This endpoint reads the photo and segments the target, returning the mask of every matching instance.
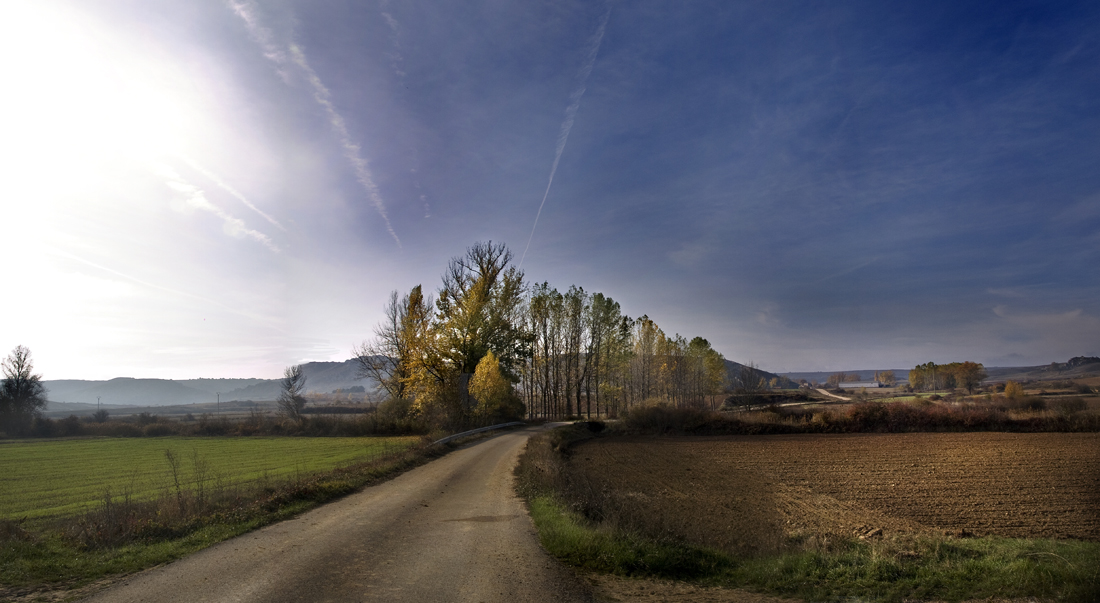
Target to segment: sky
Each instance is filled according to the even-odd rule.
[[[529,281],[605,293],[634,318],[646,313],[667,333],[705,337],[729,359],[777,372],[911,367],[919,363],[973,360],[995,367],[1042,364],[1100,353],[1100,9],[1096,2],[705,2],[286,0],[7,0],[0,5],[0,241],[4,280],[0,301],[0,354],[24,344],[45,379],[277,377],[288,364],[351,358],[353,346],[371,337],[391,290],[437,289],[448,260],[478,241],[505,242]]]

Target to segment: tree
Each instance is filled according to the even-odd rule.
[[[302,410],[305,406],[306,400],[303,394],[306,382],[306,377],[300,364],[285,368],[283,379],[281,381],[281,391],[277,401],[281,413],[288,418],[297,421],[302,421]]]
[[[892,386],[896,385],[896,376],[892,370],[887,370],[885,371],[877,372],[875,375],[875,380],[887,386]]]
[[[1018,383],[1014,381],[1008,381],[1005,385],[1004,393],[1006,397],[1013,400],[1022,397],[1024,393],[1023,387]]]
[[[430,297],[424,298],[421,285],[416,285],[406,296],[400,297],[397,291],[393,291],[384,309],[385,318],[375,329],[375,340],[353,348],[360,376],[373,379],[387,394],[391,400],[405,400],[413,384],[413,372],[418,359],[426,353],[424,347],[431,344],[431,308],[434,303]]]
[[[0,386],[0,424],[6,424],[12,427],[18,427],[25,424],[47,405],[46,389],[41,382],[41,375],[34,374],[30,350],[21,345],[17,345],[12,352],[1,364],[4,378]]]
[[[974,389],[980,386],[982,381],[988,376],[982,364],[968,361],[960,364],[954,370],[956,383],[960,386],[965,387],[969,394],[973,394]]]
[[[499,363],[494,354],[490,351],[482,358],[469,382],[469,392],[477,401],[476,414],[483,419],[495,420],[522,419],[524,412],[524,406],[514,393],[511,382],[502,374]]]
[[[530,339],[522,328],[522,316],[524,291],[522,271],[510,265],[513,255],[504,244],[478,243],[468,249],[465,256],[453,257],[443,278],[443,285],[436,303],[440,351],[460,374],[472,374],[483,356],[489,351],[493,351],[505,375],[510,378],[514,376],[520,362],[529,355]]]
[[[767,382],[764,375],[757,369],[754,363],[751,362],[746,365],[741,365],[739,369],[732,376],[733,380],[732,385],[735,393],[740,394],[755,394],[763,392],[767,389]]]

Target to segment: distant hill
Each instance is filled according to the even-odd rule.
[[[274,400],[280,392],[280,379],[199,379],[181,380],[116,378],[105,381],[69,380],[44,380],[48,400],[52,403],[74,403],[97,404],[97,396],[103,405],[128,405],[159,406],[214,402],[219,392],[221,401],[255,400],[260,401]],[[307,393],[328,393],[334,390],[362,386],[369,392],[377,389],[374,380],[357,378],[356,360],[350,359],[343,362],[312,362],[303,364]]]
[[[777,379],[777,387],[782,388],[790,388],[797,387],[797,384],[786,376],[768,372],[757,368],[756,370],[769,382],[773,379]],[[736,376],[744,365],[727,359],[725,361],[727,372],[727,376],[730,383],[733,383]]]
[[[1068,379],[1100,375],[1100,357],[1082,356],[1075,357],[1064,363],[1053,362],[1048,365],[1025,367],[994,367],[986,369],[991,381],[1002,381],[1013,380],[1017,381],[1034,380]]]
[[[831,375],[837,374],[842,371],[816,371],[817,372],[790,372],[782,373],[782,375],[796,382],[803,378],[808,382],[825,383]],[[875,373],[889,370],[893,371],[898,382],[902,382],[907,381],[909,369],[871,369],[849,370],[843,371],[846,374],[858,374],[860,377],[859,381],[869,381],[873,380]]]
[[[1100,357],[1080,356],[1063,363],[1054,362],[1047,365],[1016,367],[986,367],[987,381],[999,381],[1014,380],[1018,381],[1033,380],[1066,379],[1100,375]],[[782,375],[796,381],[803,379],[812,382],[825,383],[830,376],[842,371],[826,371],[824,372],[787,372]],[[893,370],[898,382],[907,382],[910,368],[905,369],[845,370],[845,374],[859,373],[861,380],[872,380],[876,371]]]

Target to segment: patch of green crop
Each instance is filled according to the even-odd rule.
[[[128,531],[120,537],[99,538],[83,532],[83,527],[104,517],[103,500],[99,502],[100,508],[85,516],[68,516],[43,520],[37,524],[0,519],[0,601],[30,594],[53,597],[105,577],[124,575],[179,558],[223,540],[296,515],[367,485],[388,479],[445,453],[448,449],[429,449],[412,445],[417,438],[391,439],[382,456],[367,456],[352,464],[306,475],[287,475],[282,480],[271,479],[235,490],[237,496],[224,501],[211,501],[207,508],[195,508],[196,490],[183,490],[188,513],[176,515],[172,507],[165,516],[154,506],[131,505],[114,518]],[[136,523],[125,523],[130,513],[136,513]],[[311,438],[317,443],[328,438]]]
[[[164,451],[171,450],[178,460],[178,475],[185,488],[194,487],[196,479],[206,479],[206,487],[248,485],[327,470],[398,452],[415,445],[417,437],[334,437],[328,438],[284,437],[208,438],[164,437],[160,438],[112,438],[8,441],[0,443],[0,519],[20,520],[79,514],[101,505],[108,488],[114,498],[129,496],[133,500],[152,499],[174,488],[172,472]]]

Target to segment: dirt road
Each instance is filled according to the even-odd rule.
[[[829,392],[824,389],[819,388],[814,390],[826,396],[843,401],[851,401],[851,398],[845,397],[840,396]]]
[[[580,580],[541,549],[531,520],[513,490],[512,471],[517,457],[534,427],[504,434],[452,453],[389,481],[285,522],[230,540],[168,565],[136,575],[125,582],[86,600],[98,603],[139,601],[151,603],[211,601],[256,602],[306,601],[323,602],[361,601],[486,602],[588,601],[592,599]]]

